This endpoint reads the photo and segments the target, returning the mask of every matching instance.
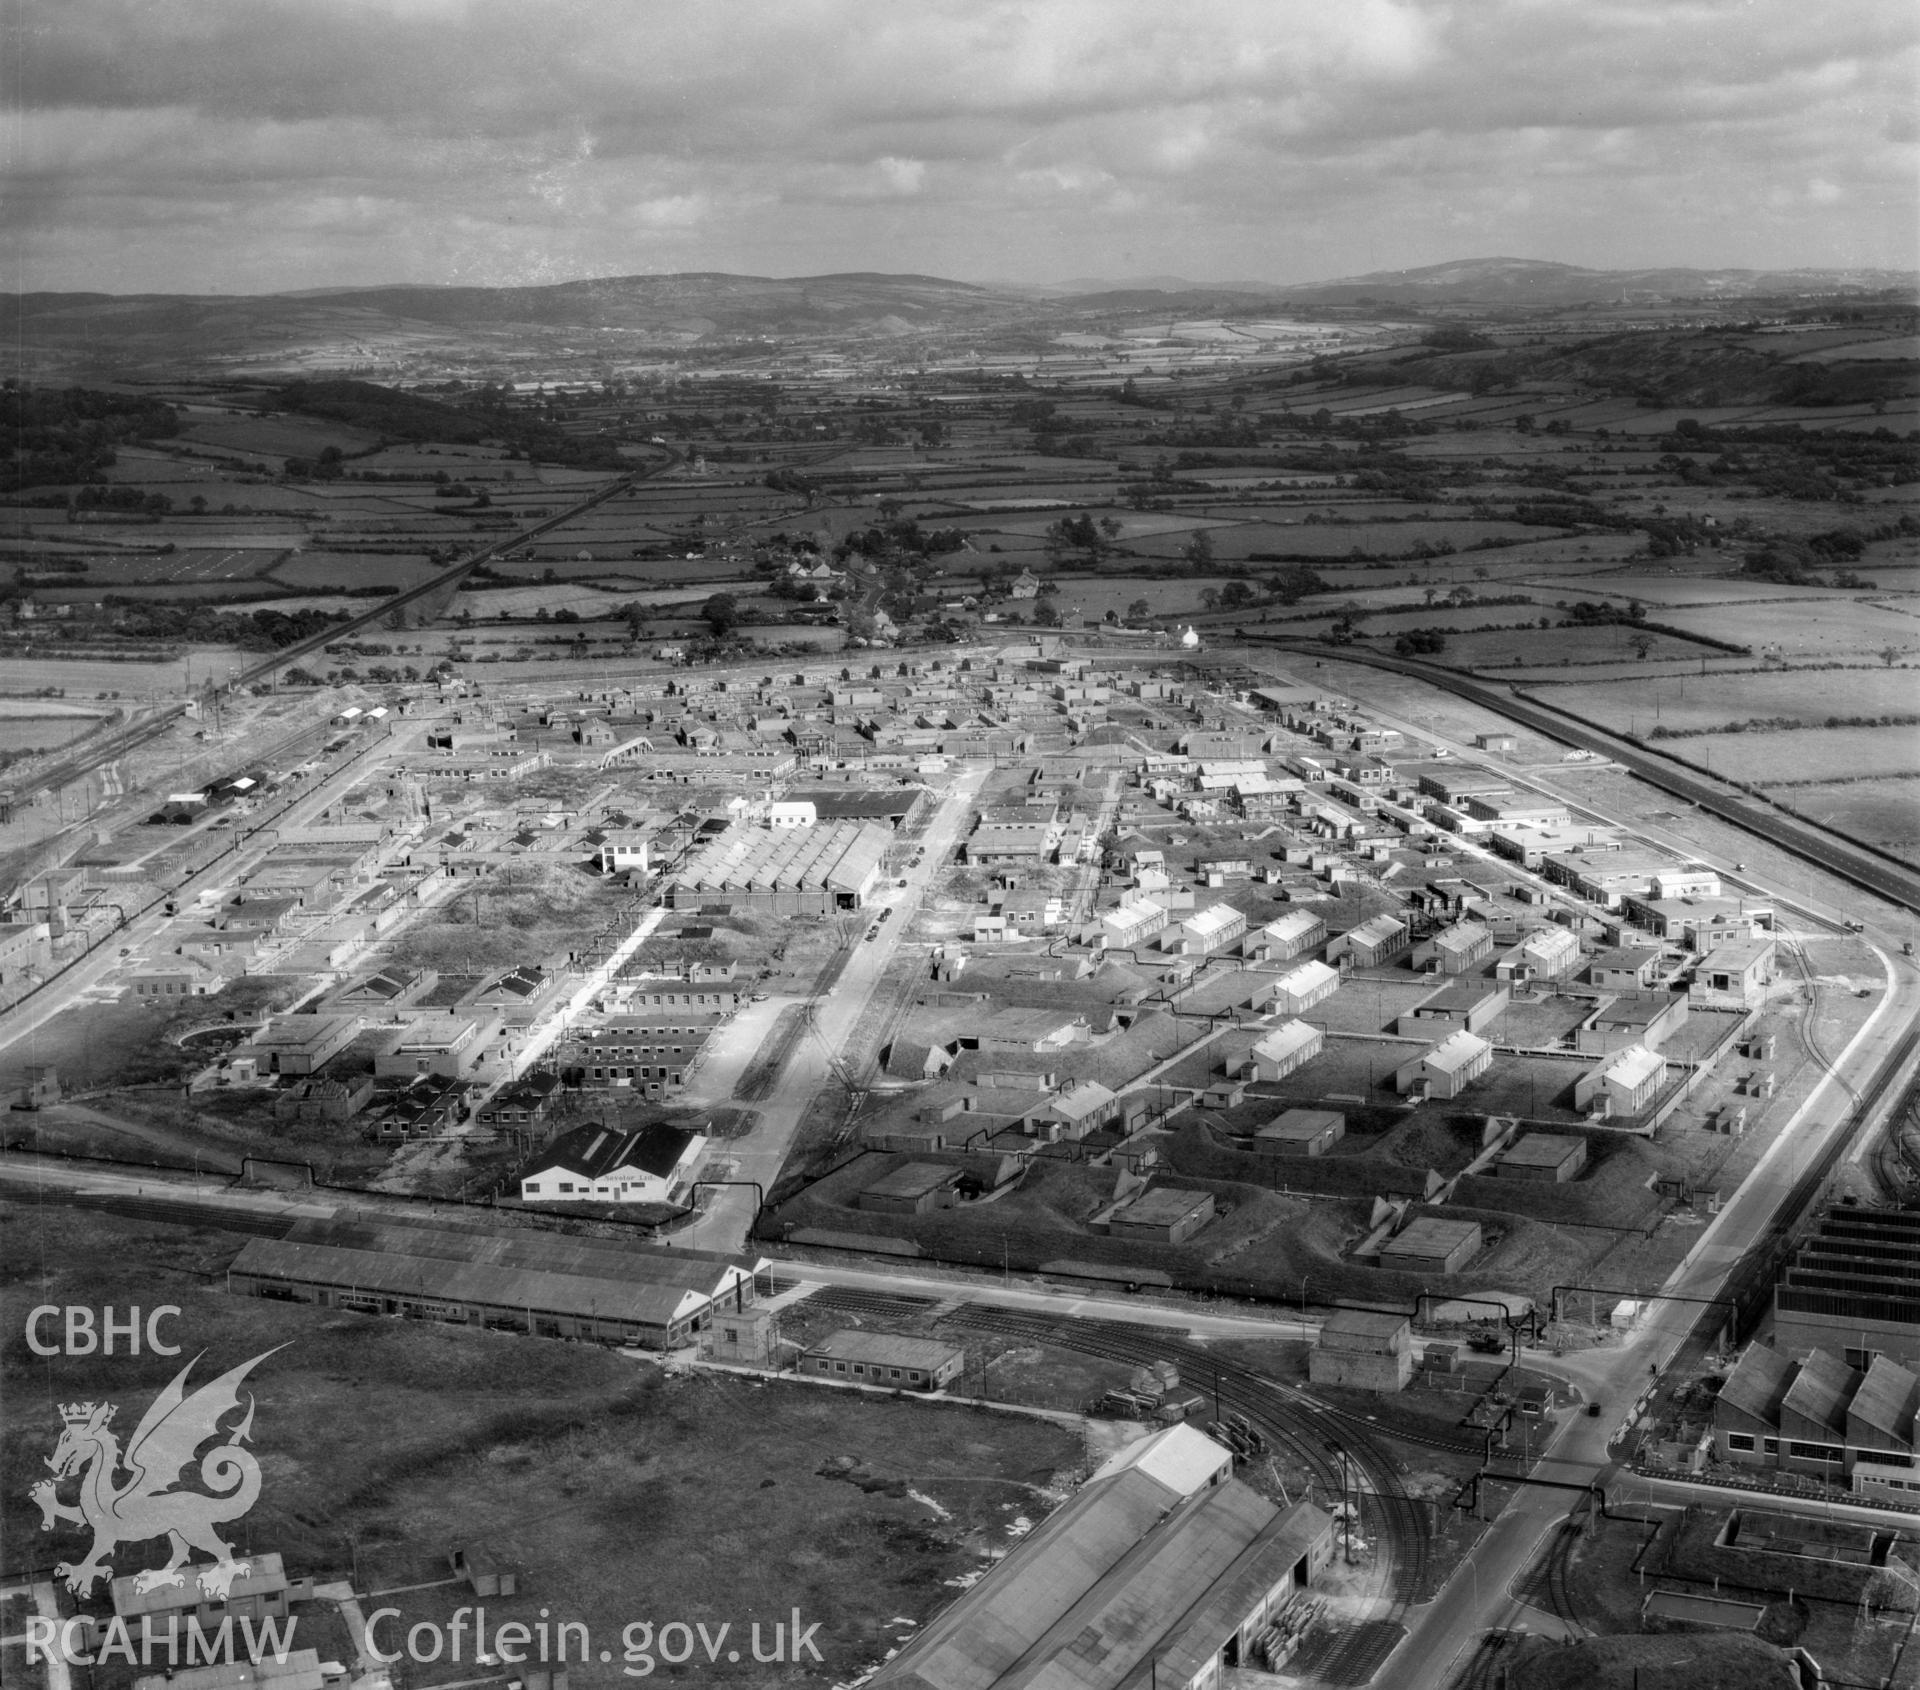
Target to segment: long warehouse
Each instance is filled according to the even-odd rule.
[[[755,1276],[767,1263],[690,1249],[633,1248],[544,1232],[483,1233],[381,1222],[311,1219],[297,1222],[284,1238],[250,1240],[228,1271],[229,1292],[362,1312],[485,1326],[546,1337],[577,1338],[660,1349],[687,1344],[719,1310],[735,1311],[755,1301]]]

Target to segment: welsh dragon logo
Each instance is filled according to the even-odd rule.
[[[254,1403],[249,1394],[240,1425],[222,1432],[221,1422],[241,1408],[239,1385],[273,1350],[242,1363],[188,1395],[185,1384],[195,1362],[190,1360],[152,1403],[123,1450],[110,1426],[117,1405],[88,1402],[61,1405],[63,1429],[47,1465],[55,1477],[33,1484],[28,1494],[43,1512],[43,1530],[53,1530],[59,1520],[91,1529],[95,1538],[83,1562],[57,1564],[55,1572],[77,1597],[85,1597],[97,1579],[111,1575],[110,1559],[116,1548],[166,1536],[172,1553],[165,1566],[135,1574],[136,1592],[186,1584],[184,1568],[195,1549],[214,1559],[197,1570],[198,1585],[209,1599],[225,1599],[235,1578],[249,1570],[214,1528],[243,1517],[259,1498],[261,1472],[253,1455],[241,1446],[251,1437]],[[200,1447],[217,1438],[222,1440],[199,1461],[198,1473],[205,1492],[180,1487]],[[58,1501],[59,1484],[78,1474],[77,1506]]]

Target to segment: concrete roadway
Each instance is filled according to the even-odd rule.
[[[813,1098],[834,1077],[829,1057],[848,1050],[922,896],[949,861],[964,822],[990,769],[979,765],[960,774],[945,792],[920,842],[925,848],[921,863],[905,872],[908,887],[883,890],[870,910],[869,932],[878,923],[878,937],[856,939],[832,993],[813,1001],[813,1028],[796,1042],[768,1102],[757,1106],[758,1120],[746,1136],[712,1148],[704,1178],[748,1183],[705,1190],[703,1215],[671,1236],[671,1245],[734,1253],[745,1249],[760,1198],[777,1180]],[[710,1104],[725,1102],[695,1087],[693,1096]],[[808,999],[774,998],[769,1005],[781,1007]],[[706,1083],[717,1085],[723,1071],[717,1070]],[[881,908],[892,910],[891,919],[880,922]]]

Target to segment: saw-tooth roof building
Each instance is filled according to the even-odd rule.
[[[674,908],[743,907],[774,915],[822,914],[862,908],[879,881],[892,829],[874,821],[842,821],[811,826],[770,828],[754,823],[735,823],[700,845],[668,882],[667,896]]]

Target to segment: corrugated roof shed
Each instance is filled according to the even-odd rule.
[[[326,1284],[366,1291],[664,1326],[756,1271],[754,1260],[686,1249],[640,1251],[559,1234],[530,1232],[479,1233],[378,1222],[313,1219],[297,1222],[283,1239],[251,1239],[229,1270],[232,1275]]]

